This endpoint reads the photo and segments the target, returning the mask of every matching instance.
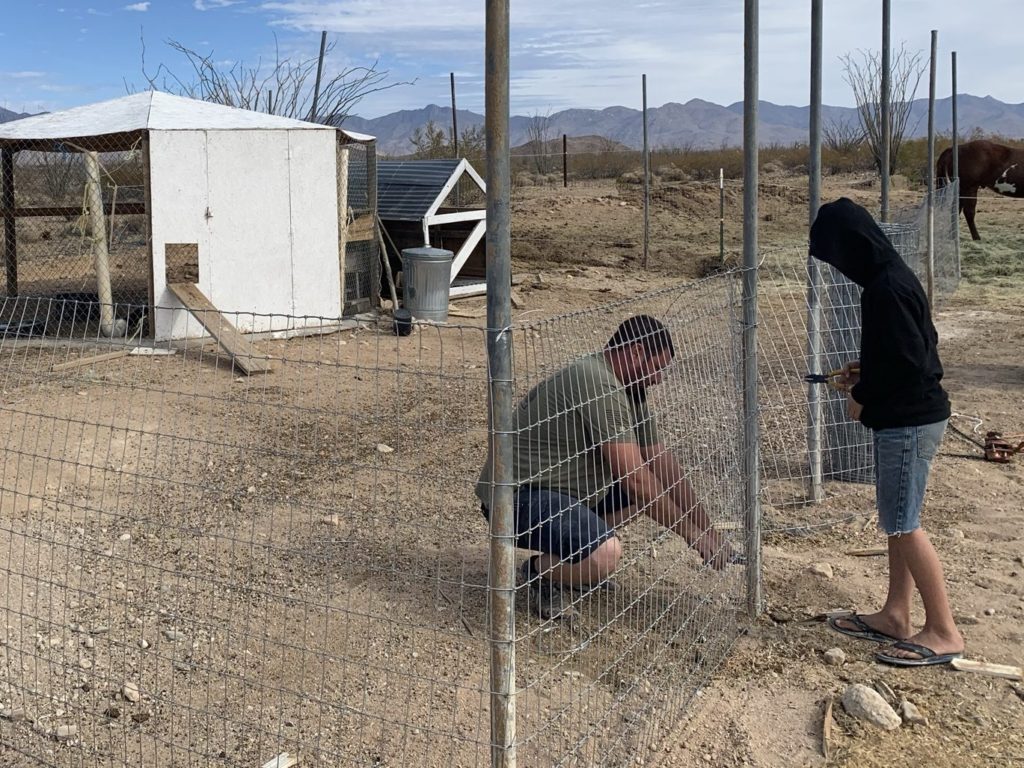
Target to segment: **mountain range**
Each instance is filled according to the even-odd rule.
[[[743,102],[723,106],[693,98],[684,104],[670,103],[648,110],[649,145],[653,148],[682,148],[706,149],[742,145]],[[518,147],[536,138],[538,124],[544,126],[543,137],[548,140],[568,136],[600,136],[634,149],[642,148],[642,112],[618,105],[602,109],[571,109],[540,116],[514,116],[510,118],[510,144]],[[349,116],[343,127],[378,137],[378,150],[387,154],[404,154],[412,151],[410,138],[416,128],[423,128],[430,120],[448,132],[451,125],[451,108],[430,105],[421,109],[400,111],[372,119]],[[963,138],[978,130],[985,134],[1016,138],[1024,138],[1024,104],[1008,104],[993,98],[960,94],[957,103],[959,133]],[[759,105],[759,140],[763,145],[805,143],[808,135],[809,107],[784,106],[762,101]],[[927,99],[912,101],[906,136],[911,137],[927,136]],[[822,106],[822,123],[857,123],[857,109],[850,107]],[[936,131],[951,134],[952,98],[936,100]],[[483,115],[465,110],[457,110],[459,131],[483,124]]]
[[[0,123],[7,122],[24,117],[31,116],[27,113],[19,113],[8,110],[4,108],[0,107]]]
[[[739,102],[724,106],[697,99],[692,99],[684,104],[671,102],[648,110],[649,145],[653,148],[682,148],[706,149],[742,145],[743,103]],[[602,137],[625,147],[636,149],[642,148],[642,112],[619,105],[601,109],[570,109],[546,115],[514,116],[510,118],[510,142],[512,146],[521,146],[539,138],[548,141],[559,139],[564,134],[571,137]],[[344,128],[378,137],[378,151],[384,154],[401,155],[410,153],[413,149],[410,139],[416,129],[423,128],[431,121],[448,132],[452,123],[449,107],[430,105],[420,109],[399,111],[371,119],[351,115],[344,121]],[[970,136],[974,131],[1011,138],[1024,138],[1024,104],[1008,104],[993,98],[962,94],[957,97],[960,136]],[[763,101],[759,103],[759,139],[762,145],[803,143],[807,141],[809,108],[779,105]],[[927,99],[917,99],[912,103],[906,136],[913,137],[927,135]],[[856,108],[822,106],[823,125],[858,122]],[[936,128],[939,133],[951,133],[952,99],[947,97],[936,101]],[[457,110],[459,132],[484,124],[484,116],[468,110]],[[0,107],[0,123],[26,116]]]

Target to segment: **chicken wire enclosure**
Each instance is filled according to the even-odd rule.
[[[124,317],[150,305],[150,237],[147,210],[145,144],[140,136],[134,142],[113,144],[110,151],[85,152],[71,143],[57,143],[45,150],[4,150],[12,170],[6,185],[13,189],[13,205],[3,205],[5,222],[0,248],[5,266],[4,298],[22,297],[22,303],[7,301],[8,314],[3,318],[7,323],[18,313],[35,311],[21,304],[41,297],[62,300],[75,305],[65,316],[94,329],[100,320],[98,270],[109,276],[110,300]],[[55,332],[69,332],[67,322],[48,325]],[[97,239],[104,245],[102,265],[97,258]]]
[[[381,276],[379,233],[377,222],[377,166],[375,141],[360,143],[343,141],[338,145],[338,167],[339,177],[344,173],[346,190],[344,202],[340,201],[345,237],[343,266],[344,300],[344,313],[349,316],[379,307]]]

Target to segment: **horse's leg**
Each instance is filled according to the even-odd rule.
[[[975,224],[975,215],[977,204],[978,187],[962,189],[960,200],[960,207],[967,223],[973,240],[978,241],[981,239]]]

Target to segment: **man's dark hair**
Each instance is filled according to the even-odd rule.
[[[670,353],[670,357],[674,357],[675,353],[671,336],[667,328],[657,319],[649,315],[642,314],[633,316],[622,322],[605,347],[609,350],[616,350],[638,343],[643,345],[645,351],[650,357],[657,356],[667,349]]]

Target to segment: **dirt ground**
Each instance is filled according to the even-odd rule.
[[[1017,683],[947,669],[897,670],[873,662],[871,644],[837,635],[812,617],[837,609],[877,610],[886,591],[885,557],[851,557],[852,550],[884,546],[884,538],[873,525],[871,493],[846,489],[820,513],[827,519],[839,503],[858,517],[845,524],[766,536],[764,600],[766,612],[739,643],[660,752],[647,763],[662,766],[886,766],[890,765],[1005,766],[1024,764],[1024,687]],[[924,517],[946,571],[952,605],[972,659],[1021,665],[1024,655],[1024,453],[1005,465],[983,461],[980,449],[948,430],[930,482]],[[977,221],[984,240],[973,244],[963,224],[963,285],[936,313],[946,384],[956,415],[950,423],[979,440],[991,428],[1009,435],[1024,435],[1024,204],[982,192]],[[521,204],[539,229],[586,216],[583,210],[597,208],[595,235],[613,246],[575,252],[557,261],[636,266],[639,253],[605,234],[635,225],[637,198],[628,191],[619,199],[613,192],[547,205]],[[926,726],[905,726],[890,734],[859,723],[844,713],[837,699],[848,684],[885,682],[897,698],[912,701],[929,720]],[[695,252],[705,254],[717,244],[718,189],[712,184],[672,206],[678,215],[659,214],[651,231],[682,240],[695,228]],[[778,188],[797,187],[762,201],[763,242],[798,248],[806,218],[805,180],[776,179]],[[654,275],[626,278],[600,270],[591,278],[612,299],[667,278],[677,267],[665,254],[675,251],[659,242],[651,249]],[[824,200],[846,195],[867,206],[877,206],[877,190],[860,180],[825,178]],[[834,701],[827,760],[823,750],[823,714],[826,701]],[[823,652],[833,647],[844,650],[847,662],[838,668],[824,663]],[[893,206],[910,204],[918,192],[896,188]],[[834,574],[829,580],[808,571],[814,563],[829,563]],[[580,278],[568,273],[558,291],[582,289]],[[735,229],[726,233],[727,246],[737,247],[740,237]],[[583,235],[565,231],[563,238],[589,244]],[[700,272],[701,258],[688,257],[685,265]],[[554,245],[541,237],[549,260]]]
[[[101,350],[19,342],[4,349],[0,430],[5,439],[0,504],[0,765],[260,766],[282,750],[302,753],[301,766],[472,766],[488,764],[486,528],[472,501],[472,482],[487,442],[482,298],[456,301],[452,329],[423,328],[404,341],[374,327],[255,345],[285,363],[288,376],[240,377],[206,344],[192,344],[165,359],[128,357],[53,373],[52,367]],[[885,592],[884,561],[847,553],[884,543],[871,523],[870,488],[836,484],[819,506],[772,508],[765,540],[764,614],[744,633],[742,574],[699,571],[686,549],[647,525],[628,529],[622,589],[586,600],[581,630],[550,629],[518,613],[520,764],[589,766],[1012,765],[1024,760],[1024,698],[1008,681],[947,670],[899,671],[873,664],[870,646],[832,634],[813,616],[840,608],[874,609]],[[610,183],[517,189],[513,206],[517,320],[538,324],[516,340],[519,364],[536,378],[558,357],[602,342],[615,315],[544,320],[610,302],[623,312],[637,296],[709,273],[720,264],[718,186],[674,184],[655,188],[649,272],[640,270],[642,234],[637,188]],[[970,658],[1005,663],[1024,662],[1024,454],[1005,466],[985,462],[968,441],[948,433],[931,482],[924,520],[941,554]],[[981,244],[964,243],[964,286],[937,313],[948,386],[961,429],[1023,434],[1024,236],[1019,234],[1024,204],[988,196],[980,204]],[[929,725],[874,732],[834,708],[828,758],[823,757],[822,707],[852,682],[883,683],[918,706]],[[807,218],[803,179],[770,177],[762,194],[762,247],[800,260]],[[735,260],[741,240],[738,185],[726,189],[726,260]],[[871,205],[878,193],[862,179],[827,179],[825,199],[844,194]],[[736,414],[710,413],[691,460],[715,456],[714,431],[734,423]],[[687,293],[686,310],[698,316],[719,297]],[[834,646],[846,651],[846,664],[828,667],[821,654]],[[704,458],[712,477],[727,477],[734,466]],[[670,702],[651,680],[683,691]],[[896,205],[916,199],[914,190],[896,189]],[[819,562],[831,565],[831,579],[808,572]],[[669,299],[650,299],[643,309],[661,312]]]

